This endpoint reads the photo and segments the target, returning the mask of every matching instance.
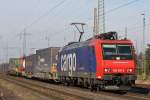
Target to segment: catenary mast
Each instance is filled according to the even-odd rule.
[[[105,33],[105,7],[104,0],[98,0],[98,19],[97,17],[98,23],[97,27],[98,33],[97,34]]]

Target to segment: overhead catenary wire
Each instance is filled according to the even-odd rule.
[[[68,0],[63,0],[57,4],[50,9],[42,15],[36,19],[31,23],[24,27],[22,31],[19,33],[23,35],[23,56],[27,55],[26,54],[26,35],[27,33],[26,32],[27,28],[31,27],[42,19],[47,16],[54,10],[60,6],[66,1]]]
[[[20,33],[23,31],[25,31],[23,30],[33,26],[35,24],[45,17],[49,15],[52,11],[60,6],[68,0],[64,0],[60,2],[53,7],[42,15],[38,18],[28,25],[24,27],[24,28]],[[128,2],[119,6],[115,8],[113,8],[105,12],[105,14],[107,14],[117,10],[123,7],[127,6],[136,2],[140,0],[134,0],[129,2]]]
[[[134,0],[130,1],[121,5],[118,6],[109,10],[105,12],[105,15],[115,11],[120,9],[121,8],[128,6],[136,2],[141,1],[139,0]],[[94,20],[90,18],[91,19],[88,18],[88,20]],[[101,15],[100,14],[100,16],[101,16]]]
[[[31,27],[42,19],[48,15],[49,15],[50,12],[57,8],[65,2],[67,0],[64,0],[59,3],[54,7],[45,13],[43,13],[45,14],[41,16],[35,20],[30,24],[25,27],[26,28],[27,28]],[[119,6],[115,8],[111,9],[107,11],[106,12],[106,13],[110,13],[124,7],[134,3],[140,0],[134,0],[132,1],[131,1],[125,4]],[[53,33],[55,34],[56,33],[58,32]],[[52,35],[54,36],[56,35]],[[124,5],[124,6],[123,7],[123,5]],[[58,35],[59,35],[59,34],[58,33]]]
[[[31,23],[24,27],[22,31],[21,29],[21,32],[18,33],[20,34],[25,34],[23,33],[24,31],[25,30],[30,27],[31,27],[42,19],[47,16],[54,10],[60,6],[68,0],[63,0],[57,4],[47,11],[42,15],[36,19]],[[20,36],[21,36],[22,35],[20,35]]]
[[[125,7],[134,3],[138,1],[141,1],[139,0],[134,0],[130,1],[117,7],[111,9],[105,12],[106,14],[109,13],[113,12],[121,8]]]
[[[41,16],[35,20],[30,24],[25,27],[26,28],[27,28],[31,27],[42,19],[48,15],[50,15],[48,14],[52,12],[50,11],[52,11],[63,4],[66,0],[64,0],[60,2],[49,10]],[[128,2],[117,7],[111,9],[105,12],[107,15],[109,13],[117,10],[124,7],[134,3],[140,0],[134,0],[129,2]]]
[[[137,30],[135,29],[142,30],[143,27],[139,25],[140,26],[136,26],[128,28],[128,31]],[[146,27],[150,26],[150,23],[148,23],[144,26]],[[118,30],[121,32],[125,31],[122,29],[123,30]]]
[[[121,5],[118,6],[109,10],[105,11],[105,15],[113,12],[122,8],[130,5],[139,1],[141,0],[133,0],[131,1],[130,1]],[[93,18],[87,18],[87,20],[93,20]]]
[[[24,27],[24,28],[21,32],[25,29],[29,28],[30,27],[31,27],[42,19],[47,16],[54,10],[60,6],[68,0],[64,0],[60,2],[54,6],[42,15],[36,19],[31,23]]]

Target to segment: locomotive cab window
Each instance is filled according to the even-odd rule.
[[[118,45],[118,54],[121,55],[131,55],[131,46],[129,45]]]
[[[120,60],[131,60],[133,58],[132,55],[132,46],[131,45],[119,44],[104,44],[102,45],[103,51],[103,59],[106,60],[115,60],[119,57]]]
[[[116,53],[116,45],[103,45],[103,49],[104,53],[103,51],[104,55],[115,55]]]

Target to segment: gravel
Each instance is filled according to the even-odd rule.
[[[20,100],[18,96],[16,96],[13,92],[8,90],[8,89],[5,88],[0,86],[0,100]],[[0,81],[0,83],[1,83],[1,82]]]
[[[9,83],[9,82],[4,80],[0,78],[0,100],[53,100],[50,98],[48,98],[35,92],[29,90],[23,87],[19,86],[15,85],[17,84]]]

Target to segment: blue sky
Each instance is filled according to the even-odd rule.
[[[73,29],[70,25],[71,22],[83,22],[87,24],[85,27],[85,34],[84,39],[88,38],[92,36],[93,16],[93,11],[94,7],[97,7],[97,0],[66,0],[62,5],[52,11],[46,16],[30,27],[26,28],[26,32],[30,34],[27,37],[27,53],[29,54],[35,52],[35,49],[48,47],[48,41],[44,38],[49,36],[50,40],[50,46],[61,46],[65,45],[69,41],[77,40],[78,36],[77,31],[73,30]],[[60,2],[64,0],[0,0],[0,34],[1,48],[0,52],[1,58],[0,57],[1,62],[6,60],[6,51],[7,43],[8,41],[8,47],[16,47],[14,48],[10,48],[8,51],[9,58],[10,57],[20,56],[22,49],[22,40],[20,37],[19,33],[21,33],[25,27],[29,25],[43,14],[48,11]],[[150,4],[150,0],[139,0],[132,4],[114,11],[106,14],[106,31],[118,31],[120,36],[124,36],[124,32],[126,25],[128,28],[128,37],[138,44],[137,48],[141,48],[142,24],[142,18],[141,13],[144,11],[146,14],[146,24],[150,24],[150,10],[149,6]],[[112,9],[128,2],[132,1],[134,0],[105,0],[105,10],[108,11]],[[150,26],[147,25],[146,30],[146,39],[147,43],[150,43],[149,34],[150,29],[149,28]]]

